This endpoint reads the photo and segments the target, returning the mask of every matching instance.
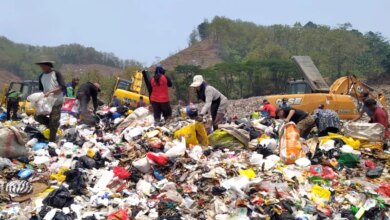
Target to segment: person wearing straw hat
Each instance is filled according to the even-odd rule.
[[[210,112],[212,118],[214,130],[218,128],[218,125],[222,123],[228,104],[228,99],[220,92],[212,86],[208,85],[201,75],[195,75],[192,83],[190,87],[196,88],[197,98],[205,103],[199,115],[201,117]]]
[[[60,125],[60,121],[61,109],[63,102],[63,90],[66,88],[64,79],[62,75],[59,71],[53,70],[54,61],[49,61],[46,60],[35,63],[39,65],[42,71],[41,75],[39,77],[39,90],[44,92],[45,97],[52,95],[56,100],[56,101],[49,116],[43,115],[39,115],[35,117],[36,121],[37,121],[41,124],[46,125],[50,131],[49,142],[56,142],[56,137],[57,131]]]

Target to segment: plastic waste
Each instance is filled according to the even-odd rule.
[[[189,157],[195,161],[199,161],[201,158],[203,154],[203,150],[201,146],[197,145],[193,147],[190,151],[188,155]]]
[[[379,178],[382,174],[384,168],[382,167],[375,167],[377,168],[369,169],[368,169],[366,173],[366,177],[371,178]]]
[[[338,163],[347,167],[352,168],[356,166],[358,164],[360,159],[359,156],[356,155],[351,153],[342,153],[339,158],[338,161]]]
[[[221,196],[225,191],[226,193],[226,189],[224,187],[220,187],[214,186],[216,187],[213,187],[211,191],[212,195],[219,196]]]
[[[39,143],[34,144],[32,148],[34,151],[40,150],[48,146],[47,143],[37,142]]]
[[[298,129],[295,124],[296,123],[291,122],[286,124],[285,125],[282,130],[282,132],[280,136],[280,158],[287,164],[291,164],[295,162],[298,159],[305,156],[304,152],[303,152]]]
[[[239,173],[240,175],[244,175],[245,176],[249,179],[252,179],[256,177],[256,174],[252,168],[251,168],[244,170],[240,170]]]
[[[311,192],[317,196],[318,196],[326,200],[329,200],[331,195],[331,192],[328,190],[324,188],[317,185],[315,185],[311,188]]]
[[[127,213],[129,211],[126,209],[121,209],[117,211],[108,215],[107,220],[129,220]]]
[[[311,165],[311,162],[308,158],[304,157],[302,158],[300,158],[295,161],[295,164],[300,167],[305,168],[303,167],[307,167]]]
[[[0,171],[5,168],[8,167],[10,167],[14,165],[8,158],[4,158],[0,157]]]
[[[23,169],[19,171],[18,174],[17,174],[20,179],[26,179],[30,177],[33,173],[33,170],[29,169]]]
[[[115,167],[114,166],[113,171],[115,176],[116,176],[120,179],[128,179],[131,175],[131,173],[127,171],[124,167],[117,167],[119,166]]]
[[[181,156],[183,156],[185,152],[186,148],[186,142],[184,138],[181,138],[180,143],[179,141],[175,141],[173,142],[174,146],[167,151],[165,152],[164,156],[170,158]],[[161,163],[167,163],[165,162],[161,161],[163,162]],[[150,159],[152,158],[147,157]]]
[[[149,161],[150,161],[155,164],[159,165],[163,166],[161,165],[165,165],[167,164],[169,159],[168,158],[165,154],[161,153],[158,153],[148,152],[146,155]]]
[[[149,182],[142,179],[140,180],[139,180],[136,186],[137,191],[139,191],[143,193],[143,194],[149,196],[152,191],[152,186]]]
[[[371,160],[365,160],[364,163],[367,168],[372,169],[376,168],[376,164]]]
[[[6,192],[10,194],[15,194],[19,195],[28,194],[32,192],[33,188],[31,183],[27,181],[23,180],[13,180],[5,184],[5,186],[3,186]]]
[[[375,191],[379,193],[379,194],[383,196],[390,197],[390,183],[381,183],[377,189]]]
[[[61,187],[53,191],[43,200],[43,204],[57,208],[61,209],[64,207],[69,207],[74,201],[74,200],[69,191],[64,187]]]
[[[144,173],[147,173],[151,171],[151,167],[150,163],[149,163],[147,158],[145,158],[147,157],[136,160],[132,162],[132,165],[140,171]]]
[[[64,174],[66,177],[65,182],[69,185],[69,189],[71,189],[73,190],[75,194],[79,194],[79,195],[83,194],[83,190],[85,189],[87,185],[85,181],[87,178],[84,173],[83,173],[78,169],[72,169],[74,170],[69,170],[64,172]]]

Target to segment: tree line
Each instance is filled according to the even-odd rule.
[[[320,25],[310,22],[304,25],[297,23],[291,26],[285,25],[277,25],[265,26],[239,20],[233,20],[223,17],[216,17],[210,22],[206,20],[200,24],[189,36],[189,46],[204,40],[212,41],[218,50],[223,63],[202,70],[199,66],[179,65],[172,72],[173,78],[176,78],[176,93],[179,98],[186,98],[187,88],[194,74],[203,74],[209,82],[217,87],[230,98],[238,98],[282,92],[289,78],[301,78],[297,69],[290,59],[294,55],[310,55],[323,76],[331,82],[341,76],[353,74],[366,79],[375,78],[382,74],[390,76],[390,45],[386,38],[379,33],[369,32],[363,33],[353,28],[349,22],[332,28],[326,25]]]
[[[34,63],[44,58],[56,61],[56,67],[59,68],[63,64],[100,64],[118,68],[123,68],[130,65],[142,65],[138,62],[133,60],[121,60],[112,53],[100,52],[91,47],[87,47],[77,44],[61,45],[56,47],[36,46],[15,43],[8,39],[0,36],[0,67],[9,71],[25,79],[29,79],[33,77],[36,77],[38,69]]]

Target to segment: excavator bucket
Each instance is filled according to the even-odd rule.
[[[309,85],[314,93],[318,92],[321,93],[327,93],[330,91],[329,86],[325,81],[321,75],[321,74],[313,62],[310,56],[293,56],[292,59],[299,68],[299,69],[304,76]]]

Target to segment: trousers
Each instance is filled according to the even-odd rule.
[[[41,115],[35,116],[35,120],[41,124],[45,125],[50,131],[50,136],[49,140],[50,142],[54,142],[56,141],[56,137],[57,131],[60,125],[61,110],[62,104],[58,105],[53,106],[52,110],[49,116],[43,115]]]

